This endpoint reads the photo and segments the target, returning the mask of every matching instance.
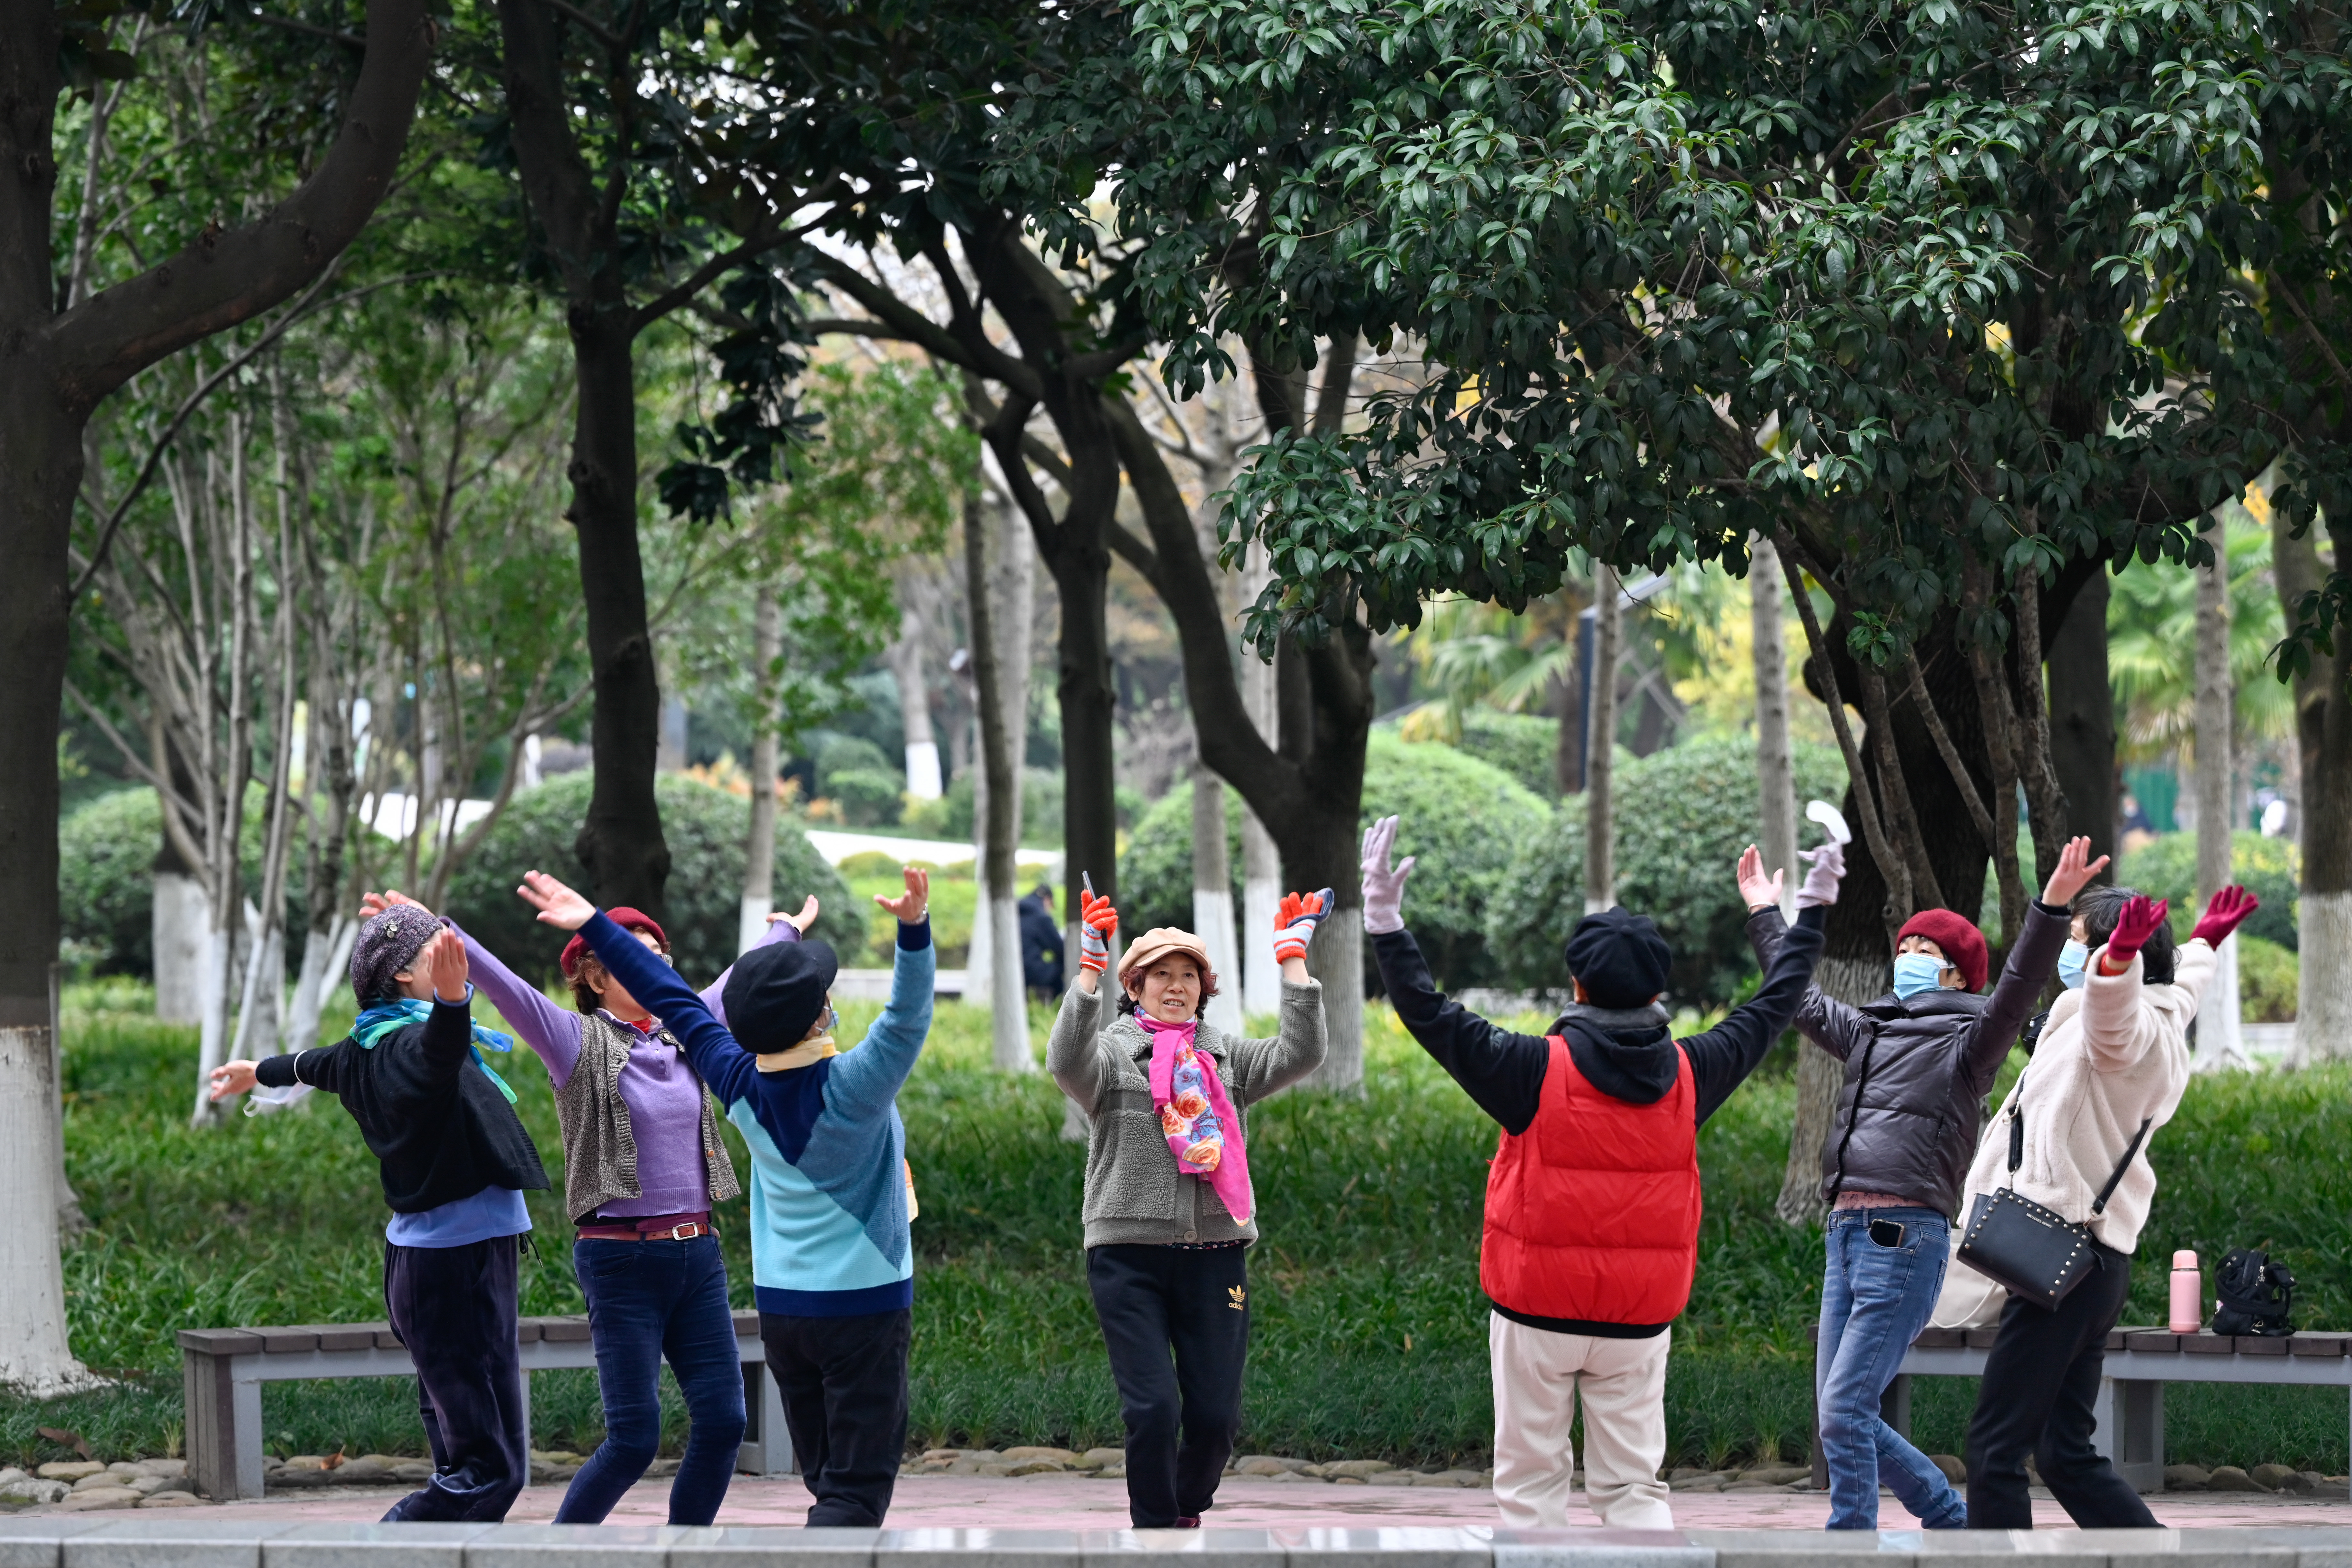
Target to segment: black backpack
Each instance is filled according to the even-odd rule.
[[[2289,1318],[2294,1279],[2284,1265],[2273,1262],[2264,1252],[2242,1248],[2231,1251],[2222,1263],[2218,1282],[2220,1303],[2213,1319],[2211,1331],[2218,1335],[2281,1337],[2294,1332]]]

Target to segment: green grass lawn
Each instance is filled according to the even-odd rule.
[[[62,1456],[36,1426],[79,1430],[103,1457],[175,1450],[182,1427],[174,1331],[184,1326],[379,1320],[383,1208],[373,1162],[335,1102],[190,1130],[194,1031],[155,1025],[139,988],[111,984],[68,992],[66,1059],[68,1166],[92,1225],[65,1258],[75,1350],[122,1381],[118,1390],[47,1405],[0,1401],[0,1463]],[[1244,1450],[1430,1462],[1480,1458],[1491,1439],[1483,1307],[1475,1284],[1481,1193],[1496,1131],[1378,1006],[1371,1009],[1363,1098],[1285,1095],[1253,1116],[1252,1161],[1265,1239],[1253,1258],[1255,1317]],[[1118,1412],[1084,1285],[1078,1220],[1083,1151],[1058,1139],[1060,1100],[1043,1074],[1014,1079],[989,1070],[985,1014],[949,1005],[901,1100],[920,1201],[912,1435],[921,1444],[1115,1443]],[[1696,1296],[1680,1324],[1668,1386],[1668,1425],[1676,1456],[1703,1462],[1806,1450],[1811,1361],[1804,1331],[1818,1308],[1819,1234],[1782,1226],[1770,1214],[1786,1149],[1791,1089],[1786,1077],[1753,1081],[1706,1127],[1700,1140],[1707,1206]],[[2160,1319],[2170,1249],[2266,1246],[2296,1270],[2300,1325],[2352,1327],[2352,1177],[2346,1162],[2352,1071],[2203,1079],[2155,1146],[2163,1185],[2141,1252],[2128,1321]],[[2173,1388],[2168,1400],[2174,1458],[2346,1469],[2347,1401],[2340,1391]],[[418,1451],[422,1437],[404,1379],[268,1386],[264,1415],[272,1447],[287,1451]],[[534,1194],[541,1250],[522,1269],[525,1313],[581,1311],[559,1203]],[[592,1373],[535,1378],[536,1444],[585,1448],[601,1436]],[[1958,1452],[1972,1387],[1929,1379],[1916,1397],[1916,1432],[1930,1451]],[[551,1171],[561,1152],[551,1100],[538,1060],[520,1048],[506,1071]],[[738,1304],[750,1303],[749,1248],[739,1202],[719,1216]],[[850,1005],[843,1038],[857,1037],[876,1008]]]

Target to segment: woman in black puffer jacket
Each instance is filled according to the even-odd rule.
[[[1988,956],[1983,937],[1970,922],[1949,910],[1921,910],[1902,927],[1890,994],[1859,1007],[1809,988],[1793,1021],[1800,1033],[1846,1065],[1836,1113],[1822,1151],[1826,1264],[1816,1371],[1821,1447],[1830,1472],[1831,1529],[1875,1529],[1881,1481],[1929,1528],[1964,1528],[1967,1510],[1944,1474],[1880,1417],[1880,1399],[1936,1303],[1949,1255],[1949,1228],[1994,1076],[2053,972],[2068,933],[2067,902],[2107,861],[2090,862],[2087,837],[2068,844],[1990,995],[1981,994]],[[1750,907],[1749,936],[1768,970],[1780,942],[1780,874],[1766,878],[1752,848],[1740,864],[1741,889]],[[1834,902],[1837,880],[1819,874],[1824,860],[1843,869],[1843,847],[1832,842],[1819,850],[1800,901]]]

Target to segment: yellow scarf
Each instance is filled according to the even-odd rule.
[[[764,1073],[783,1072],[804,1067],[839,1054],[834,1037],[830,1033],[806,1039],[782,1052],[759,1053],[756,1058],[758,1070]]]

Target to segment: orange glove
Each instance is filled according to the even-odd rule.
[[[1081,894],[1080,968],[1100,974],[1109,963],[1109,938],[1118,927],[1118,913],[1108,899],[1092,894],[1089,877]]]
[[[1286,963],[1293,958],[1303,960],[1318,921],[1328,914],[1334,903],[1334,890],[1328,888],[1309,896],[1292,892],[1286,894],[1277,911],[1274,953],[1278,963]]]

